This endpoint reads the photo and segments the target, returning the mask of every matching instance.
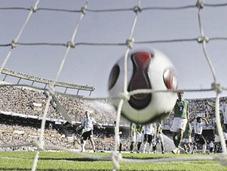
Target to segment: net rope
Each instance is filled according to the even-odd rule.
[[[50,89],[52,93],[52,96],[48,95],[48,97],[45,108],[41,125],[41,128],[39,140],[40,145],[39,143],[41,149],[44,149],[44,132],[45,128],[46,120],[47,113],[50,105],[50,102],[55,91],[54,89],[54,85],[57,80],[58,80],[65,63],[66,60],[68,56],[70,49],[73,48],[73,42],[75,41],[76,35],[77,35],[80,24],[83,19],[85,15],[85,13],[84,11],[87,7],[88,1],[85,1],[85,5],[82,8],[81,13],[79,20],[77,23],[71,38],[70,42],[69,42],[66,50],[60,65],[58,70],[54,81],[52,85],[50,85]],[[34,171],[36,170],[39,156],[39,150],[38,152],[37,150],[36,155],[33,161],[32,171]]]
[[[220,105],[219,100],[221,91],[220,86],[217,82],[215,70],[212,62],[208,54],[206,46],[207,42],[208,42],[206,37],[204,31],[201,18],[201,10],[203,9],[204,5],[204,4],[203,0],[198,0],[196,5],[198,8],[198,20],[201,37],[202,38],[201,40],[204,57],[205,57],[209,67],[212,75],[213,77],[214,82],[212,84],[213,88],[214,87],[216,94],[215,109],[216,123],[218,132],[220,139],[223,152],[225,154],[227,153],[226,148],[226,146],[223,132],[221,124],[220,116],[219,105]]]
[[[127,46],[124,57],[124,83],[123,96],[126,98],[121,99],[118,106],[117,113],[116,123],[115,130],[115,147],[114,149],[112,161],[113,161],[113,170],[117,170],[120,168],[120,164],[121,157],[119,153],[118,154],[119,140],[119,132],[120,122],[121,112],[124,102],[124,100],[128,100],[127,82],[128,78],[127,68],[128,68],[127,64],[128,56],[130,49],[133,48],[133,44],[134,38],[133,39],[134,32],[138,18],[138,14],[141,10],[140,9],[140,0],[137,1],[137,5],[134,9],[135,14],[129,37],[127,40]]]
[[[38,141],[30,144],[19,144],[15,146],[31,145],[36,146],[38,149],[34,158],[32,168],[33,171],[37,170],[37,166],[40,151],[46,150],[52,147],[45,146],[44,134],[47,114],[50,106],[50,102],[53,98],[59,107],[59,110],[66,111],[55,96],[54,84],[59,78],[70,50],[78,46],[127,46],[124,55],[124,90],[120,96],[112,97],[84,98],[87,100],[103,100],[120,99],[117,111],[115,130],[115,144],[114,149],[111,159],[113,163],[113,170],[119,170],[120,166],[120,161],[131,162],[145,162],[136,159],[130,160],[122,158],[118,151],[119,139],[119,131],[121,111],[124,101],[129,100],[130,96],[143,93],[148,93],[169,92],[166,90],[150,90],[146,89],[136,90],[129,92],[127,90],[127,60],[129,52],[135,44],[144,44],[167,43],[190,42],[196,42],[201,44],[202,50],[213,79],[213,83],[211,83],[211,88],[195,89],[188,89],[176,90],[175,92],[179,91],[190,92],[208,92],[213,91],[216,93],[215,104],[215,112],[217,128],[221,143],[224,155],[226,156],[226,146],[220,120],[219,103],[220,95],[223,91],[227,91],[227,88],[219,84],[216,77],[215,69],[211,60],[208,54],[206,45],[211,41],[226,41],[227,37],[223,36],[216,37],[216,36],[208,38],[205,33],[201,15],[203,9],[208,7],[211,8],[223,7],[227,6],[227,3],[220,3],[212,4],[206,3],[202,0],[197,0],[197,4],[192,5],[169,7],[141,7],[141,1],[138,0],[136,6],[129,8],[103,9],[88,9],[88,1],[86,0],[83,6],[79,10],[63,9],[39,7],[40,0],[37,0],[31,8],[23,7],[0,7],[0,10],[12,10],[29,11],[27,16],[16,37],[9,43],[1,43],[0,47],[11,47],[8,53],[1,64],[0,74],[5,67],[14,49],[18,46],[61,46],[66,47],[66,49],[55,77],[54,82],[50,84],[48,89],[41,89],[42,90],[47,92],[47,100],[42,120],[40,133]],[[134,40],[134,32],[138,19],[139,14],[142,12],[156,10],[182,10],[193,9],[197,7],[198,24],[200,32],[199,37],[189,38],[181,38],[158,40],[144,40],[138,41]],[[94,13],[104,13],[133,12],[135,13],[134,18],[128,39],[124,42],[75,42],[76,36],[78,33],[79,26],[87,12]],[[55,42],[21,42],[19,41],[28,23],[31,19],[34,12],[40,12],[43,11],[59,12],[74,13],[80,13],[80,17],[75,27],[70,41],[61,43]],[[72,123],[72,121],[65,111],[60,113],[64,113],[64,117],[68,122]],[[7,86],[26,86],[28,85],[2,84],[0,87]],[[63,151],[69,151],[68,149],[55,147],[56,149],[60,149]],[[172,161],[183,160],[185,159],[170,159]],[[214,159],[211,157],[204,157],[205,161],[207,159]],[[101,156],[98,160],[103,160]],[[89,156],[91,155],[83,154],[85,156]],[[35,88],[40,89],[34,86],[31,86]],[[148,162],[154,161],[153,159]],[[9,144],[8,146],[14,146]]]
[[[36,10],[39,3],[39,0],[37,0],[33,7],[29,9],[31,10],[30,11],[27,16],[24,23],[23,24],[20,29],[17,35],[13,41],[12,39],[11,45],[10,43],[11,48],[8,53],[4,59],[4,60],[1,65],[0,72],[1,74],[4,67],[5,68],[6,65],[12,53],[12,50],[16,47],[16,43],[18,42],[20,38],[23,33],[26,26],[30,20],[32,16],[32,15]]]

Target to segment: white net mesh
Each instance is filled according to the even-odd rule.
[[[129,93],[127,89],[127,80],[128,75],[127,70],[127,58],[130,50],[137,46],[144,46],[145,44],[182,43],[189,42],[198,43],[201,45],[203,55],[207,64],[212,76],[212,80],[210,82],[211,87],[205,88],[193,88],[195,89],[184,88],[179,91],[188,92],[215,92],[215,112],[217,128],[222,148],[223,153],[226,154],[226,146],[222,128],[221,126],[219,108],[220,104],[219,99],[222,92],[226,91],[226,87],[219,83],[212,59],[207,51],[207,44],[212,41],[225,40],[227,39],[225,36],[216,36],[208,37],[205,31],[202,16],[203,11],[207,8],[216,8],[214,7],[226,8],[227,4],[226,3],[214,4],[205,3],[204,1],[200,0],[193,4],[178,6],[143,6],[142,1],[133,2],[132,6],[125,8],[101,8],[97,9],[89,8],[89,3],[91,2],[85,1],[81,2],[81,7],[76,10],[45,7],[42,6],[39,0],[37,0],[31,8],[25,7],[0,7],[0,11],[29,11],[26,18],[15,37],[10,43],[1,42],[0,47],[9,49],[2,61],[0,72],[6,76],[13,75],[20,78],[25,78],[32,81],[32,85],[22,84],[18,81],[19,84],[2,84],[1,87],[27,87],[37,89],[46,93],[45,108],[41,117],[41,128],[40,128],[38,141],[33,141],[30,143],[11,145],[13,144],[6,145],[3,147],[22,146],[35,146],[37,150],[32,166],[32,170],[36,170],[39,159],[39,152],[48,149],[48,148],[66,151],[75,152],[63,147],[48,146],[44,137],[46,124],[46,121],[51,104],[53,100],[57,110],[62,116],[62,118],[72,124],[75,120],[70,116],[67,113],[64,106],[56,97],[56,86],[62,83],[58,82],[65,67],[67,59],[70,55],[71,50],[83,47],[88,48],[88,45],[91,49],[95,48],[112,46],[115,47],[122,47],[124,56],[124,91],[120,97],[109,97],[83,98],[87,100],[107,100],[115,98],[121,99],[117,111],[115,130],[115,143],[113,152],[111,158],[113,162],[113,170],[119,169],[121,160],[128,162],[135,162],[135,160],[122,159],[118,152],[119,140],[119,129],[122,106],[125,100],[128,100],[132,95],[140,93],[149,93],[166,92],[166,90],[136,90]],[[197,15],[197,21],[199,28],[199,35],[197,35],[192,38],[157,39],[144,39],[137,41],[135,38],[135,31],[142,18],[143,14],[150,11],[184,11],[186,10],[194,10],[193,12]],[[28,77],[17,73],[13,73],[6,69],[6,66],[17,47],[41,47],[39,46],[52,47],[64,47],[66,48],[62,56],[58,59],[60,63],[56,70],[53,81],[49,81],[42,80],[32,77]],[[50,12],[59,14],[62,13],[76,13],[78,18],[74,27],[73,28],[73,32],[70,36],[70,40],[63,43],[55,43],[46,41],[36,42],[34,41],[30,42],[22,41],[23,34],[29,24],[32,20],[33,15],[44,15],[41,13]],[[113,15],[116,13],[123,13],[134,13],[127,18],[131,23],[131,25],[126,40],[119,42],[109,41],[80,41],[79,32],[80,26],[85,30],[82,25],[87,16],[101,14],[101,17],[108,15]],[[79,86],[78,90],[93,91],[93,89],[87,86]],[[43,89],[33,85],[34,81],[36,83],[43,83],[46,85]],[[64,85],[62,87],[67,87],[70,85]],[[94,157],[93,155],[88,155],[88,157]],[[207,160],[210,157],[203,157]],[[85,156],[88,154],[80,154]],[[192,160],[196,160],[194,157]]]

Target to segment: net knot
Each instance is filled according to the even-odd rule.
[[[30,12],[31,10],[34,14],[38,9],[37,5],[34,6],[33,5],[30,9]]]
[[[17,48],[16,47],[16,41],[14,40],[12,40],[10,46],[11,44],[11,49]]]
[[[134,42],[135,41],[134,38],[130,38],[126,40],[126,44],[131,50],[133,48]]]
[[[196,5],[197,8],[202,9],[204,6],[204,1],[202,0],[197,0]]]
[[[140,6],[136,5],[133,9],[133,10],[136,14],[140,12],[142,12],[142,8]]]
[[[66,44],[67,49],[68,47],[73,48],[75,48],[75,43],[71,41],[68,41]]]
[[[200,43],[205,43],[203,42],[208,43],[209,42],[209,38],[206,36],[201,36],[197,38],[197,42]]]
[[[214,89],[219,95],[223,90],[223,89],[221,85],[221,84],[215,82],[211,84],[212,89]]]
[[[84,5],[83,7],[81,7],[80,11],[84,16],[86,13],[86,7]]]
[[[124,100],[125,101],[129,101],[130,100],[130,96],[129,93],[125,92],[127,93],[123,92],[125,93],[120,94],[120,98]]]

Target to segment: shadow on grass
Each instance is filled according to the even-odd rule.
[[[75,170],[86,171],[84,170],[88,171],[92,171],[92,170],[94,171],[94,169],[37,169],[37,171],[77,171]],[[19,171],[31,171],[31,168],[27,169],[29,168],[1,168],[0,166],[0,170],[3,171],[16,171],[14,170]],[[99,171],[108,171],[111,169],[105,170],[107,169],[99,169]]]
[[[50,158],[44,157],[46,158],[41,158],[38,160],[50,160],[54,161],[52,160],[58,161],[62,160],[69,161],[110,161],[110,159],[106,158],[78,158],[80,157],[76,158],[78,157],[70,158]]]

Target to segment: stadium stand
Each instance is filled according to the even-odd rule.
[[[75,121],[76,125],[72,126],[67,125],[67,122],[63,116],[59,113],[55,102],[51,100],[51,105],[48,112],[47,121],[47,128],[45,131],[45,142],[47,146],[52,146],[57,145],[63,148],[78,149],[80,142],[80,134],[76,130],[83,116],[85,110],[93,110],[95,120],[103,125],[105,129],[101,130],[95,127],[95,142],[98,150],[112,150],[114,146],[114,122],[116,114],[114,110],[100,110],[97,106],[97,104],[84,100],[83,96],[75,95],[71,95],[64,93],[60,93],[56,92],[56,97],[62,106],[64,106],[65,110],[71,119]],[[3,147],[8,144],[17,144],[30,143],[37,140],[43,114],[46,102],[47,96],[46,92],[28,87],[4,86],[0,88],[0,115],[1,119],[0,124],[0,146]],[[212,98],[208,98],[206,99],[189,99],[191,117],[203,116],[207,116],[209,123],[204,130],[203,134],[209,141],[215,137],[215,128],[214,99]],[[128,150],[129,138],[128,140],[129,130],[129,126],[127,124],[121,126],[122,138],[124,141],[123,150]],[[168,118],[163,121],[163,132],[167,135],[172,136],[169,131],[173,116],[171,113]],[[28,146],[22,146],[20,147],[1,148],[1,150],[29,150],[33,150],[33,148]],[[227,101],[227,97],[222,97],[220,100],[221,104]],[[105,102],[99,102],[103,105],[110,105]]]
[[[24,73],[18,72],[5,68],[4,67],[1,73],[3,83],[6,83],[8,78],[10,77],[11,79],[15,80],[16,84],[20,84],[23,80],[29,80],[31,84],[29,85],[34,85],[34,83],[38,83],[42,84],[45,89],[48,85],[53,83],[54,81],[38,77],[31,75],[26,74]],[[73,83],[59,82],[60,81],[55,82],[55,84],[56,89],[58,87],[64,88],[64,94],[68,92],[66,91],[69,89],[76,89],[77,95],[80,93],[78,92],[82,90],[84,91],[88,91],[90,96],[94,89],[95,91],[94,87],[89,86],[85,85],[71,84]]]

